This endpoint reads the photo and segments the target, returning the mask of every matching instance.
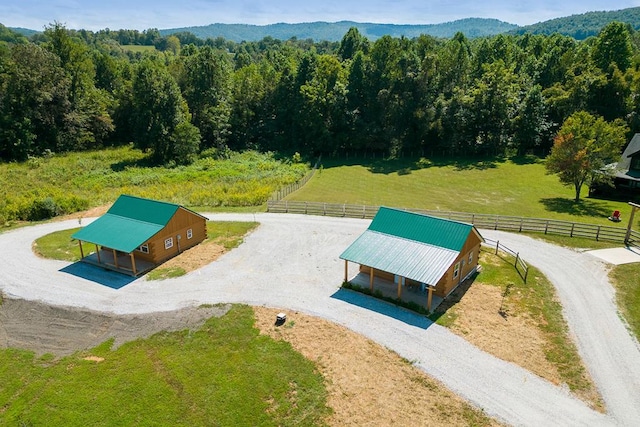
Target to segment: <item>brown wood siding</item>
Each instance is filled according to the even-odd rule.
[[[439,281],[434,292],[437,296],[444,297],[448,295],[460,282],[463,279],[477,266],[479,253],[482,240],[478,234],[473,230],[469,235],[460,253],[447,272]],[[460,262],[461,265],[458,276],[454,278],[455,265]],[[473,252],[473,258],[471,263],[468,262],[470,252]],[[464,265],[461,263],[464,259]]]
[[[165,227],[145,243],[149,246],[149,254],[145,254],[139,251],[135,251],[135,257],[159,264],[165,261],[181,252],[198,244],[206,238],[206,218],[200,216],[181,207],[180,207]],[[173,238],[173,247],[165,250],[165,240],[169,238]],[[192,238],[188,240],[187,235],[187,229],[192,229]],[[181,237],[179,243],[177,237],[179,234]]]

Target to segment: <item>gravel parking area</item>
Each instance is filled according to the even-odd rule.
[[[637,425],[640,420],[640,348],[618,316],[612,286],[608,283],[605,265],[590,255],[547,244],[524,236],[491,231],[480,231],[488,238],[495,239],[519,252],[526,261],[542,270],[557,288],[580,352],[603,396],[608,412],[605,416],[590,409],[563,389],[545,381],[525,370],[481,351],[456,335],[422,317],[366,296],[339,289],[344,273],[344,262],[337,257],[370,223],[365,220],[274,214],[218,214],[209,216],[217,220],[258,220],[261,224],[240,247],[225,255],[216,262],[183,277],[163,281],[123,280],[122,276],[82,265],[69,268],[68,263],[40,259],[31,252],[32,240],[53,231],[77,226],[77,221],[43,224],[0,234],[0,288],[7,296],[120,314],[135,314],[175,310],[207,303],[242,303],[299,310],[343,325],[395,351],[492,416],[511,425],[551,426],[581,425],[592,426],[615,425]]]

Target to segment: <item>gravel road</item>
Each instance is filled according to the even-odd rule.
[[[262,225],[245,239],[245,243],[208,266],[180,278],[162,281],[148,281],[143,278],[129,282],[120,275],[99,270],[91,266],[39,259],[31,250],[33,240],[52,231],[78,226],[77,220],[28,227],[0,234],[0,288],[7,296],[123,314],[132,314],[174,310],[203,303],[236,302],[301,311],[339,323],[395,351],[492,416],[511,425],[536,426],[631,426],[640,424],[640,346],[629,334],[616,311],[613,290],[607,279],[606,266],[591,255],[554,246],[519,235],[481,230],[482,234],[520,252],[526,261],[542,270],[556,287],[580,352],[604,398],[608,414],[595,412],[567,392],[515,365],[498,359],[478,349],[447,330],[419,316],[376,300],[338,288],[344,276],[344,262],[337,257],[369,224],[367,220],[259,213],[255,214],[215,214],[208,217],[220,220],[258,220]],[[350,275],[355,275],[357,266],[350,264]]]

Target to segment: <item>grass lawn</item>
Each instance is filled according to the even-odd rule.
[[[244,306],[235,306],[224,317],[211,319],[199,330],[156,334],[150,338],[128,343],[112,351],[110,341],[92,350],[56,360],[49,356],[35,358],[33,353],[10,349],[0,350],[0,425],[65,425],[210,426],[305,426],[324,425],[330,410],[326,405],[326,392],[322,378],[311,361],[292,349],[291,345],[259,334],[255,327],[252,308]],[[87,360],[88,356],[105,359],[101,361]]]
[[[615,225],[606,219],[616,209],[623,213],[623,222],[620,227],[626,226],[624,220],[630,209],[626,203],[590,198],[586,197],[587,187],[583,188],[582,200],[578,203],[573,202],[574,195],[572,188],[560,185],[557,176],[546,174],[543,162],[535,158],[525,158],[513,160],[463,160],[447,159],[431,161],[405,158],[396,160],[364,159],[345,161],[327,159],[306,186],[289,196],[289,200],[373,205],[494,214],[555,219],[586,223]]]

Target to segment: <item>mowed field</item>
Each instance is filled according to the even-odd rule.
[[[578,222],[613,225],[607,218],[616,208],[623,213],[623,227],[631,209],[626,202],[588,198],[588,187],[583,187],[580,202],[574,202],[574,187],[562,186],[557,176],[547,174],[542,160],[533,157],[510,160],[494,160],[444,159],[440,161],[421,159],[378,160],[374,159],[360,159],[346,160],[325,159],[313,178],[303,188],[288,196],[288,200],[317,202],[377,205],[435,210],[467,212],[556,219]]]

